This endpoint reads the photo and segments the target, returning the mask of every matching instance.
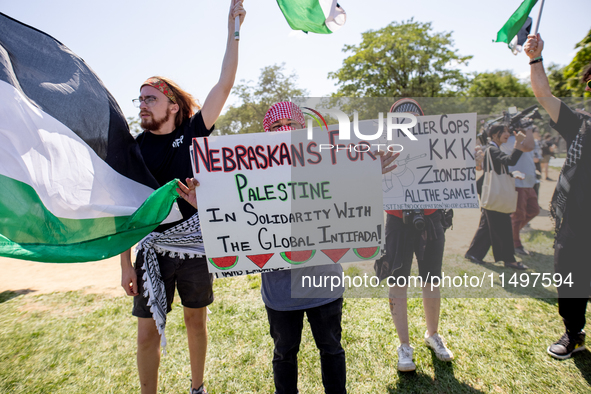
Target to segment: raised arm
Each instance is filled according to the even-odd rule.
[[[531,70],[531,83],[534,94],[539,102],[548,113],[553,121],[557,123],[561,105],[561,101],[552,95],[550,88],[548,79],[545,72],[542,61],[537,61],[537,59],[541,59],[544,45],[539,33],[536,35],[529,35],[524,47],[524,53],[530,58]]]
[[[533,135],[533,128],[531,127],[528,127],[522,131],[525,131],[525,136],[520,144],[519,149],[524,152],[529,152],[534,150],[535,146],[535,141]],[[518,131],[514,132],[516,136],[518,135]],[[517,141],[517,136],[516,138],[516,143]]]
[[[228,17],[228,35],[226,47],[226,51],[224,57],[220,77],[217,83],[212,89],[205,100],[201,111],[206,128],[209,129],[214,125],[222,110],[233,86],[238,64],[238,58],[239,40],[234,40],[234,21],[236,16],[240,16],[240,24],[243,23],[246,12],[243,7],[243,0],[232,0]]]

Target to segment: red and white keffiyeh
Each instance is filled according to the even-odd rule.
[[[303,127],[305,124],[304,116],[300,108],[292,102],[280,102],[273,105],[267,112],[263,121],[263,125],[265,132],[270,132],[272,124],[282,119],[290,119],[301,124]],[[286,125],[279,128],[273,131],[282,131],[295,130],[295,127]]]

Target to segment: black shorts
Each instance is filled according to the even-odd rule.
[[[157,254],[161,274],[165,287],[167,299],[167,312],[170,312],[174,297],[175,285],[177,289],[183,306],[190,308],[200,308],[205,307],[213,302],[214,298],[213,293],[213,275],[209,274],[206,257],[182,259],[178,257],[171,257]],[[135,266],[139,295],[134,297],[134,306],[131,315],[142,318],[151,318],[152,314],[150,308],[147,304],[148,298],[143,296],[144,291],[143,282],[144,271],[142,268],[144,261],[144,254],[141,250],[137,256]]]
[[[395,278],[403,276],[408,280],[411,270],[413,255],[417,255],[419,274],[425,282],[430,282],[433,276],[441,277],[442,263],[445,241],[444,231],[441,222],[441,212],[437,211],[432,214],[425,216],[427,226],[429,227],[428,236],[424,250],[421,250],[421,238],[425,235],[423,231],[416,230],[412,224],[404,224],[402,219],[396,216],[388,214],[386,224],[386,232],[385,255],[380,258],[386,260],[389,272],[387,274]]]

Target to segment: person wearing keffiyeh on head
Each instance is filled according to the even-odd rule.
[[[274,341],[274,351],[273,364],[274,380],[277,394],[297,393],[297,384],[298,374],[297,359],[303,326],[303,318],[305,313],[310,324],[313,336],[320,353],[322,376],[325,393],[345,393],[346,374],[345,353],[341,345],[341,321],[343,301],[342,296],[344,288],[339,286],[333,290],[326,288],[311,288],[297,287],[294,291],[300,298],[292,298],[292,284],[301,283],[302,276],[320,279],[330,276],[340,276],[344,273],[340,264],[333,264],[262,273],[261,295],[266,307],[270,328],[270,333]],[[305,123],[304,116],[300,108],[291,102],[279,102],[272,106],[267,112],[263,121],[264,132],[289,131],[303,128]],[[394,162],[399,154],[386,153],[382,152],[372,152],[380,157],[383,174],[396,168]],[[187,186],[181,185],[181,194],[190,204],[196,205],[195,188],[200,183],[194,179],[190,179]]]
[[[297,393],[298,363],[297,359],[303,326],[304,313],[306,315],[317,347],[320,353],[322,377],[325,393],[338,394],[346,393],[346,376],[345,353],[341,345],[341,322],[343,302],[342,295],[345,288],[339,287],[332,291],[327,288],[298,288],[297,292],[303,298],[292,298],[292,284],[299,283],[302,275],[313,277],[340,276],[344,273],[340,264],[334,264],[271,272],[261,274],[262,281],[261,288],[262,298],[265,304],[270,327],[270,333],[274,341],[273,369],[276,394]],[[302,129],[305,124],[304,115],[298,106],[290,102],[279,102],[272,106],[267,112],[263,121],[264,131],[269,132],[284,131]],[[381,155],[383,173],[390,171],[396,167],[391,164],[398,155]]]
[[[305,122],[304,116],[300,108],[295,104],[291,102],[279,102],[270,107],[263,120],[263,127],[265,132],[276,131],[286,131],[304,128]]]
[[[530,59],[532,89],[537,99],[551,117],[551,125],[566,141],[568,148],[567,157],[561,171],[551,203],[550,213],[555,223],[556,230],[554,260],[555,273],[562,277],[562,285],[558,286],[558,310],[565,326],[565,332],[559,340],[547,348],[547,352],[553,357],[560,359],[570,358],[572,354],[585,348],[585,334],[583,330],[586,320],[586,309],[591,291],[591,259],[588,246],[591,239],[591,142],[588,134],[591,132],[591,116],[584,114],[577,115],[564,103],[552,95],[548,79],[544,71],[542,53],[544,43],[539,34],[529,36],[524,46],[524,52]],[[591,63],[582,73],[582,80],[586,85],[586,91],[591,91]]]
[[[297,359],[303,326],[303,319],[306,314],[317,346],[320,352],[323,385],[326,393],[340,394],[345,393],[346,374],[345,353],[341,345],[341,321],[343,301],[342,296],[344,288],[340,287],[331,292],[328,288],[313,298],[292,298],[292,274],[315,276],[341,276],[343,272],[340,264],[329,265],[262,273],[261,293],[266,309],[270,327],[270,333],[274,341],[273,369],[276,394],[297,393],[298,368]],[[267,112],[263,121],[264,131],[269,132],[294,130],[304,128],[304,117],[299,107],[290,102],[280,102],[272,106]],[[312,292],[319,289],[308,289]]]
[[[187,331],[192,380],[190,394],[207,394],[203,382],[207,343],[207,305],[213,302],[212,277],[207,267],[196,205],[192,206],[180,198],[178,204],[183,218],[179,222],[162,224],[146,237],[140,241],[136,249],[135,269],[132,265],[130,250],[121,255],[122,285],[128,296],[134,296],[133,316],[138,317],[137,352],[137,362],[142,394],[157,392],[160,348],[166,345],[165,329],[166,315],[170,312],[176,287],[181,299]],[[210,134],[232,88],[237,70],[239,41],[234,39],[235,17],[243,23],[245,12],[241,0],[231,0],[228,22],[228,39],[220,78],[200,107],[190,94],[186,92],[170,79],[156,76],[147,79],[140,87],[140,96],[133,101],[140,110],[141,126],[144,130],[137,138],[143,158],[149,170],[161,186],[176,178],[193,183],[189,149],[192,138]],[[179,194],[184,197],[187,186],[179,182]]]

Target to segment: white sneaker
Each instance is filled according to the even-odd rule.
[[[437,358],[442,361],[450,361],[454,359],[454,356],[451,350],[449,350],[446,346],[445,340],[437,333],[436,333],[429,337],[427,332],[425,332],[425,341],[426,345],[432,349],[435,353]]]
[[[398,364],[397,366],[398,370],[403,372],[414,371],[416,368],[416,366],[412,359],[413,353],[413,348],[409,345],[405,344],[401,344],[397,349],[398,357]]]

